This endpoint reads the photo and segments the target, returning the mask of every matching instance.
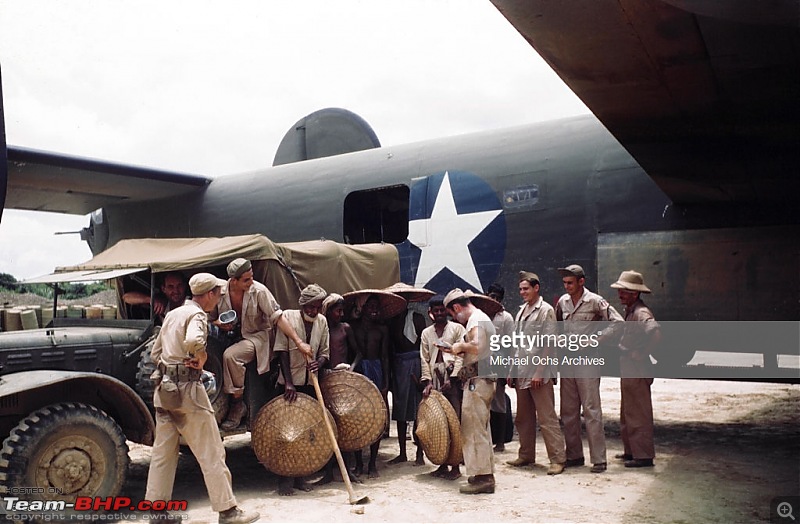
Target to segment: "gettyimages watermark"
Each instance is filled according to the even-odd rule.
[[[479,375],[515,378],[529,378],[535,374],[545,377],[588,377],[617,376],[627,378],[701,378],[703,373],[714,379],[761,379],[800,380],[800,321],[673,321],[655,322],[553,321],[523,323],[512,333],[496,333],[488,338],[488,356],[479,362]],[[697,360],[695,354],[704,358]]]
[[[0,497],[0,520],[23,522],[102,521],[114,522],[123,520],[134,521],[176,522],[189,517],[185,514],[189,503],[185,500],[146,500],[134,501],[128,497],[121,496],[113,497],[77,497],[74,502],[52,499],[61,495],[56,488],[45,491],[44,488],[23,488],[9,489],[9,493]]]

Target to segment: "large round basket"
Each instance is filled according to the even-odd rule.
[[[415,433],[425,454],[431,462],[437,465],[443,465],[448,458],[450,450],[450,432],[446,413],[433,393],[419,403],[417,418],[417,427]]]
[[[337,441],[342,451],[356,451],[372,444],[381,438],[388,424],[387,412],[381,393],[374,383],[363,375],[348,371],[341,370],[328,373],[321,379],[320,386],[325,404],[335,420],[337,428]]]
[[[453,466],[459,465],[463,460],[463,444],[460,425],[460,421],[456,412],[448,399],[438,391],[432,391],[431,396],[435,398],[446,415],[450,439],[450,445],[448,455],[443,464]]]
[[[269,470],[279,475],[291,477],[299,477],[306,476],[318,471],[329,461],[333,454],[333,445],[323,419],[323,411],[317,400],[299,392],[295,401],[290,403],[281,396],[275,398],[259,410],[252,428],[251,436],[252,446],[259,461]],[[335,423],[330,413],[326,413],[330,420],[335,432]]]

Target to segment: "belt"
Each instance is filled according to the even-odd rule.
[[[182,364],[167,365],[163,364],[159,364],[159,369],[163,375],[168,377],[175,382],[185,382],[200,381],[202,374],[202,370],[187,367]]]

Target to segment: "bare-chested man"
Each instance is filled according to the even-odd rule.
[[[361,312],[361,321],[355,326],[354,331],[357,344],[363,351],[364,357],[361,361],[358,371],[374,382],[385,398],[388,391],[389,375],[389,335],[388,328],[379,322],[380,312],[380,306],[379,299],[375,296],[370,296],[365,302]],[[376,465],[380,439],[370,446],[370,458],[368,468],[368,478],[374,478],[379,477]],[[355,471],[358,476],[363,473],[363,460],[361,452],[356,452],[356,465]]]
[[[344,314],[344,299],[340,294],[332,293],[323,301],[321,312],[326,318],[328,322],[329,334],[330,358],[328,364],[332,370],[342,369],[350,371],[356,368],[362,358],[361,352],[358,346],[353,329],[347,322],[343,322]],[[315,483],[315,485],[323,485],[334,481],[334,470],[337,464],[335,456],[325,467],[325,472],[322,478]],[[361,482],[357,478],[348,471],[351,482]],[[345,461],[352,458],[352,453],[343,453]]]

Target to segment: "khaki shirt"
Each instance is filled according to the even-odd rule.
[[[421,362],[421,380],[433,380],[434,371],[437,367],[437,360],[440,352],[435,343],[440,339],[451,344],[463,341],[466,331],[462,325],[452,321],[448,321],[441,337],[437,335],[435,325],[431,325],[423,330],[421,336],[420,352]],[[451,353],[441,352],[442,357],[445,369],[452,362],[454,367],[450,377],[456,377],[463,364],[463,358],[459,356],[455,356]]]
[[[312,358],[316,359],[320,357],[330,358],[329,337],[329,331],[326,317],[320,313],[315,317],[309,337],[306,331],[302,311],[298,310],[288,310],[282,313],[286,319],[302,340],[307,340],[312,350]],[[306,358],[297,348],[296,344],[285,335],[282,331],[278,331],[273,349],[275,353],[288,351],[289,355],[292,383],[296,386],[308,385],[306,367],[307,363]],[[285,384],[283,373],[285,369],[278,377],[278,384]]]
[[[515,329],[526,335],[533,336],[537,334],[544,335],[556,334],[557,330],[555,309],[540,296],[533,305],[533,309],[525,316],[526,302],[521,305],[515,317]],[[521,369],[518,368],[515,372],[517,382],[516,386],[520,389],[528,389],[531,385],[531,381],[538,366],[530,364]],[[545,348],[538,346],[525,347],[518,348],[517,357],[521,357],[525,354],[532,356],[537,355],[543,355]],[[556,368],[548,365],[548,371],[542,378],[548,380],[556,377]],[[557,352],[555,348],[551,348],[549,356],[557,358]]]
[[[183,364],[185,359],[193,355],[206,351],[206,346],[208,330],[208,316],[198,304],[192,300],[187,300],[184,305],[167,313],[163,324],[155,341],[151,354],[152,363],[168,365]],[[213,412],[213,408],[202,384],[198,381],[178,382],[184,405]],[[158,391],[154,396],[154,405],[158,408],[162,408]]]
[[[255,281],[244,295],[242,305],[242,314],[240,320],[242,337],[254,343],[255,349],[258,373],[262,374],[268,371],[271,358],[269,353],[270,331],[283,313],[279,305],[270,291],[260,282]],[[228,292],[229,281],[222,289],[222,293],[217,308],[212,314],[212,318],[216,319],[220,312],[232,310],[231,298]]]
[[[154,344],[151,354],[151,359],[157,366],[159,363],[167,365],[183,364],[185,359],[200,352],[205,351],[208,332],[208,316],[198,304],[192,300],[187,300],[184,305],[167,313],[163,324]]]
[[[567,293],[561,296],[556,307],[556,319],[565,321],[564,328],[568,333],[585,334],[591,334],[597,330],[587,322],[601,320],[619,322],[625,320],[603,297],[584,288],[584,292],[577,304],[573,304],[571,297]]]
[[[648,378],[653,376],[653,365],[647,350],[651,338],[660,327],[652,312],[640,298],[629,308],[625,308],[625,322],[637,322],[638,324],[625,326],[620,342],[620,371],[622,377],[631,378]],[[638,353],[639,359],[634,359],[632,353]]]

